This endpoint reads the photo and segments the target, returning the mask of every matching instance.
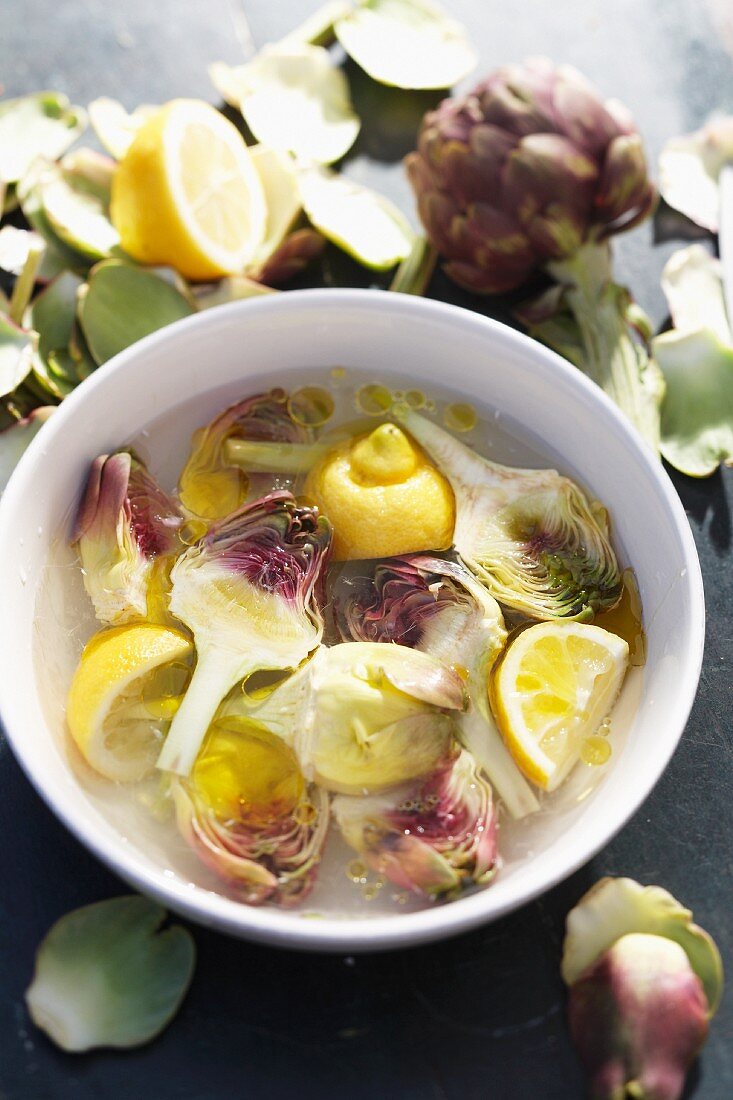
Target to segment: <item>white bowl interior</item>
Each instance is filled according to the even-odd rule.
[[[17,756],[44,797],[77,835],[130,882],[198,920],[241,935],[304,947],[351,950],[389,946],[433,938],[500,915],[545,889],[592,855],[631,816],[660,774],[680,737],[696,688],[702,651],[703,607],[699,568],[687,521],[667,477],[612,406],[579,373],[540,346],[502,326],[449,306],[374,292],[315,291],[244,303],[201,315],[144,341],[99,372],[65,403],[24,458],[0,505],[0,712]],[[332,366],[347,366],[346,389],[357,379],[416,386],[434,396],[471,401],[491,425],[491,457],[519,465],[555,465],[584,484],[609,508],[621,561],[634,567],[641,591],[648,642],[648,664],[630,674],[612,719],[612,760],[604,769],[579,768],[546,809],[528,824],[503,829],[504,868],[494,884],[447,905],[419,909],[384,889],[369,905],[343,872],[349,857],[337,841],[330,844],[319,885],[303,913],[249,908],[216,893],[216,882],[177,838],[126,792],[95,779],[68,743],[64,727],[64,697],[82,643],[95,627],[73,556],[64,543],[88,466],[93,457],[136,439],[163,483],[172,488],[192,431],[231,401],[269,386],[327,379]]]

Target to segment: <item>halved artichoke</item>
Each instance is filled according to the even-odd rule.
[[[298,904],[312,890],[328,828],[328,796],[324,790],[307,787],[291,748],[261,726],[246,719],[229,717],[213,723],[189,779],[174,782],[173,795],[180,832],[198,855],[228,885],[239,900],[254,906],[269,900],[286,907]]]
[[[474,452],[440,427],[412,410],[402,417],[407,428],[432,457],[452,484],[456,499],[456,522],[454,544],[465,563],[501,604],[531,618],[540,620],[567,617],[585,620],[618,604],[622,591],[621,573],[610,541],[606,512],[596,501],[589,501],[574,482],[552,470],[517,469],[498,465]]]
[[[128,451],[120,451],[110,456],[102,455],[93,461],[71,541],[77,544],[82,566],[85,587],[94,605],[97,617],[101,622],[118,625],[147,615],[149,590],[155,560],[169,554],[174,549],[181,518],[176,506],[134,454]]]
[[[399,887],[423,896],[434,897],[454,890],[467,882],[488,883],[498,869],[496,812],[490,787],[468,752],[461,750],[447,755],[431,775],[386,794],[364,798],[337,796],[332,803],[333,815],[346,842],[363,858],[370,868]]]
[[[400,643],[422,650],[462,671],[467,677],[470,700],[468,709],[458,717],[459,736],[488,775],[513,817],[521,817],[538,809],[537,799],[517,768],[496,727],[488,701],[489,674],[508,637],[499,605],[462,564],[427,555],[411,555],[359,564],[349,572],[342,573],[336,583],[334,597],[339,632],[344,640]]]

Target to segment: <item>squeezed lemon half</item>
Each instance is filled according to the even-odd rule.
[[[179,99],[168,103],[140,128],[113,175],[110,216],[120,236],[121,247],[133,258],[145,264],[168,264],[191,280],[206,280],[243,271],[254,257],[265,235],[267,216],[265,197],[259,176],[242,137],[232,123],[203,101]]]
[[[187,663],[193,653],[193,644],[184,634],[164,626],[145,623],[124,626],[102,631],[93,637],[84,649],[70,688],[67,705],[67,722],[74,741],[89,764],[107,778],[122,782],[134,782],[152,770],[160,750],[163,732],[176,710],[189,675]]]
[[[563,781],[579,759],[585,738],[595,733],[615,702],[628,665],[629,647],[625,640],[597,626],[572,622],[555,622],[538,623],[522,631],[509,646],[495,673],[492,688],[492,701],[500,730],[518,766],[529,779],[543,789],[551,792]]]

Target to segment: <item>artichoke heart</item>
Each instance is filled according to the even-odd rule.
[[[397,425],[386,423],[333,449],[311,472],[304,489],[329,518],[334,528],[334,560],[367,559],[420,551],[446,549],[452,542],[454,521],[454,499],[449,483],[418,446]]]

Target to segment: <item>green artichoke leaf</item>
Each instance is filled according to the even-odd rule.
[[[83,131],[86,126],[86,114],[81,107],[72,106],[66,96],[52,91],[44,91],[35,94],[0,102],[0,181],[7,183],[16,183],[24,177],[37,157],[41,156],[53,161],[62,155]]]
[[[203,310],[245,299],[260,297],[278,293],[278,291],[246,276],[230,276],[213,283],[192,285],[191,290],[197,309]]]
[[[139,128],[161,108],[153,105],[141,105],[130,114],[119,101],[106,97],[96,99],[88,105],[89,121],[100,142],[107,152],[116,160],[122,160]]]
[[[45,216],[52,230],[64,244],[92,260],[106,259],[119,248],[119,235],[109,219],[110,188],[114,162],[87,148],[63,158],[59,165],[49,168],[40,187],[40,199]]]
[[[594,885],[568,914],[561,969],[563,979],[569,987],[615,943],[629,933],[651,934],[667,938],[679,944],[687,954],[690,964],[702,983],[708,1003],[710,1016],[714,1015],[720,1002],[723,984],[722,962],[716,945],[711,936],[692,922],[692,912],[681,905],[669,892],[658,886],[643,886],[632,879],[605,877]]]
[[[29,305],[24,318],[25,325],[38,333],[38,341],[32,357],[33,374],[42,387],[58,399],[63,398],[74,388],[78,380],[75,374],[57,366],[59,355],[65,354],[73,331],[79,289],[82,285],[82,279],[70,271],[66,271],[54,279]],[[51,354],[56,356],[56,362],[52,367]]]
[[[675,328],[653,339],[653,353],[666,381],[666,395],[661,418],[661,452],[668,462],[682,472],[694,477],[709,477],[721,463],[730,466],[733,462],[733,336],[726,310],[720,263],[700,243],[674,252],[664,268],[662,283]]]
[[[36,336],[34,332],[24,329],[17,325],[6,315],[0,313],[0,396],[11,394],[25,379],[31,370]]]
[[[264,240],[259,247],[251,267],[255,270],[263,265],[280,246],[294,226],[302,210],[302,204],[295,165],[292,157],[289,153],[273,149],[261,144],[251,148],[251,157],[262,184],[267,211],[267,217]]]
[[[42,251],[45,247],[45,243],[40,235],[31,230],[26,230],[8,224],[0,229],[0,269],[18,277],[25,267],[30,255],[33,250]]]
[[[325,164],[336,162],[350,149],[358,134],[361,123],[352,106],[347,80],[343,73],[332,66],[328,51],[322,47],[304,44],[289,46],[267,46],[248,64],[233,68],[221,63],[212,64],[209,71],[212,82],[226,101],[240,110],[248,126],[258,141],[275,150],[290,152],[300,159]]]
[[[65,270],[84,273],[88,270],[91,260],[64,241],[52,227],[43,207],[42,192],[47,181],[55,176],[58,170],[56,165],[38,158],[17,186],[17,194],[22,212],[33,229],[45,241],[46,249],[38,278],[46,282]]]
[[[311,224],[330,240],[364,266],[376,270],[389,270],[411,253],[415,236],[407,220],[394,204],[376,192],[323,168],[306,168],[299,172],[300,193],[304,209]]]
[[[661,422],[661,453],[672,466],[691,477],[704,477],[712,475],[720,464],[733,465],[733,347],[722,343],[711,329],[702,329],[695,332],[680,333],[674,330],[661,335],[653,341],[656,360],[664,375],[667,387]]]
[[[671,139],[664,147],[659,157],[659,186],[661,195],[670,206],[678,210],[698,225],[716,234],[719,228],[719,201],[718,180],[722,167],[733,159],[733,116],[722,117],[718,116],[710,119],[700,130]]]
[[[12,473],[27,447],[54,410],[54,406],[45,406],[34,409],[27,417],[14,423],[0,431],[0,495],[4,491]]]
[[[134,1047],[149,1041],[169,1023],[177,1011],[190,984],[195,962],[195,947],[190,933],[179,925],[160,930],[167,913],[162,907],[144,897],[126,896],[103,901],[69,912],[53,925],[37,951],[35,973],[25,997],[32,1020],[62,1049],[77,1052],[99,1047]]]
[[[278,42],[278,46],[287,46],[307,44],[328,47],[335,41],[335,25],[336,21],[348,14],[352,8],[350,0],[326,0],[328,1]]]
[[[354,9],[336,21],[334,30],[340,43],[353,60],[375,80],[381,83],[405,89],[439,89],[451,87],[469,73],[477,64],[477,55],[469,42],[464,28],[430,0],[363,0]]]
[[[733,345],[733,335],[726,309],[721,264],[700,244],[694,244],[688,247],[677,250],[666,263],[662,275],[661,282],[675,330],[686,333],[705,328],[713,332],[722,344]]]
[[[155,274],[122,260],[110,259],[97,264],[90,273],[88,282],[79,299],[78,316],[82,331],[94,360],[100,365],[145,336],[194,312],[192,305],[170,284]]]

